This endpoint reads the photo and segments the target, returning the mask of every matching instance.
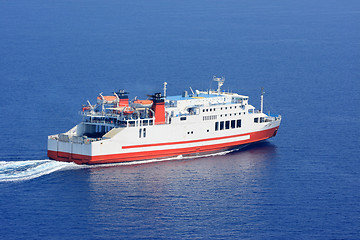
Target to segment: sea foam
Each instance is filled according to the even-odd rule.
[[[79,167],[75,163],[59,162],[51,160],[27,160],[25,161],[0,161],[0,182],[19,181],[28,180],[40,177],[51,173],[56,171],[74,168]]]
[[[224,151],[217,153],[209,154],[198,156],[184,156],[180,155],[175,157],[159,159],[154,159],[128,162],[107,164],[91,165],[78,165],[74,163],[70,162],[61,162],[47,159],[41,160],[12,161],[0,161],[0,182],[8,182],[21,181],[28,180],[40,177],[57,171],[61,171],[73,169],[102,167],[107,166],[107,167],[114,166],[134,165],[143,164],[166,161],[177,160],[183,160],[197,158],[215,156],[220,155],[224,155],[232,151]]]

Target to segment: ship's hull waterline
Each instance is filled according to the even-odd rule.
[[[229,139],[230,141],[223,143],[193,146],[175,148],[171,148],[171,146],[178,145],[184,145],[184,142],[174,142],[168,143],[148,144],[152,146],[169,146],[169,149],[149,150],[151,151],[146,150],[147,146],[135,146],[140,151],[136,151],[128,153],[109,154],[94,156],[77,154],[48,150],[48,155],[50,159],[67,162],[74,162],[78,164],[94,164],[117,163],[155,159],[168,158],[177,156],[200,155],[210,153],[214,153],[236,148],[240,146],[265,140],[275,136],[279,127],[275,127],[267,130],[245,134],[224,137],[219,139]],[[196,140],[195,142],[213,141],[218,139],[210,139]],[[241,137],[245,139],[232,141],[234,138],[238,138]],[[129,146],[129,148],[133,148],[133,146]]]

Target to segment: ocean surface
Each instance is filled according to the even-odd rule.
[[[360,1],[350,0],[287,1],[283,0],[227,0],[223,1],[207,0],[189,1],[135,0],[129,1],[71,0],[0,0],[0,81],[1,85],[0,164],[0,239],[11,239],[360,239],[360,93]],[[119,89],[127,89],[132,97],[143,98],[162,89],[162,82],[168,82],[168,95],[177,95],[190,88],[204,90],[217,87],[211,80],[213,75],[226,77],[224,89],[250,96],[250,103],[260,109],[260,88],[265,87],[265,112],[282,114],[283,120],[276,138],[238,150],[195,158],[177,157],[163,161],[153,160],[132,164],[118,164],[95,166],[81,166],[71,163],[55,162],[47,158],[47,135],[68,131],[82,119],[78,113],[87,100],[94,102],[99,93],[109,94]]]

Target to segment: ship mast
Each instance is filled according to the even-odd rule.
[[[265,92],[264,93],[264,89],[262,86],[261,91],[261,113],[263,113],[263,96]]]
[[[224,77],[218,78],[215,76],[213,76],[213,81],[219,82],[218,83],[217,93],[220,95],[221,91],[221,87],[224,83],[225,79]]]

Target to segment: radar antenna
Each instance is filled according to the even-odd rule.
[[[218,83],[218,87],[217,92],[220,96],[221,91],[221,87],[224,83],[225,79],[224,77],[218,78],[220,77],[213,76],[213,81],[219,82]]]
[[[164,85],[163,89],[164,93],[164,97],[166,97],[167,83],[168,82],[164,82],[163,85]]]

